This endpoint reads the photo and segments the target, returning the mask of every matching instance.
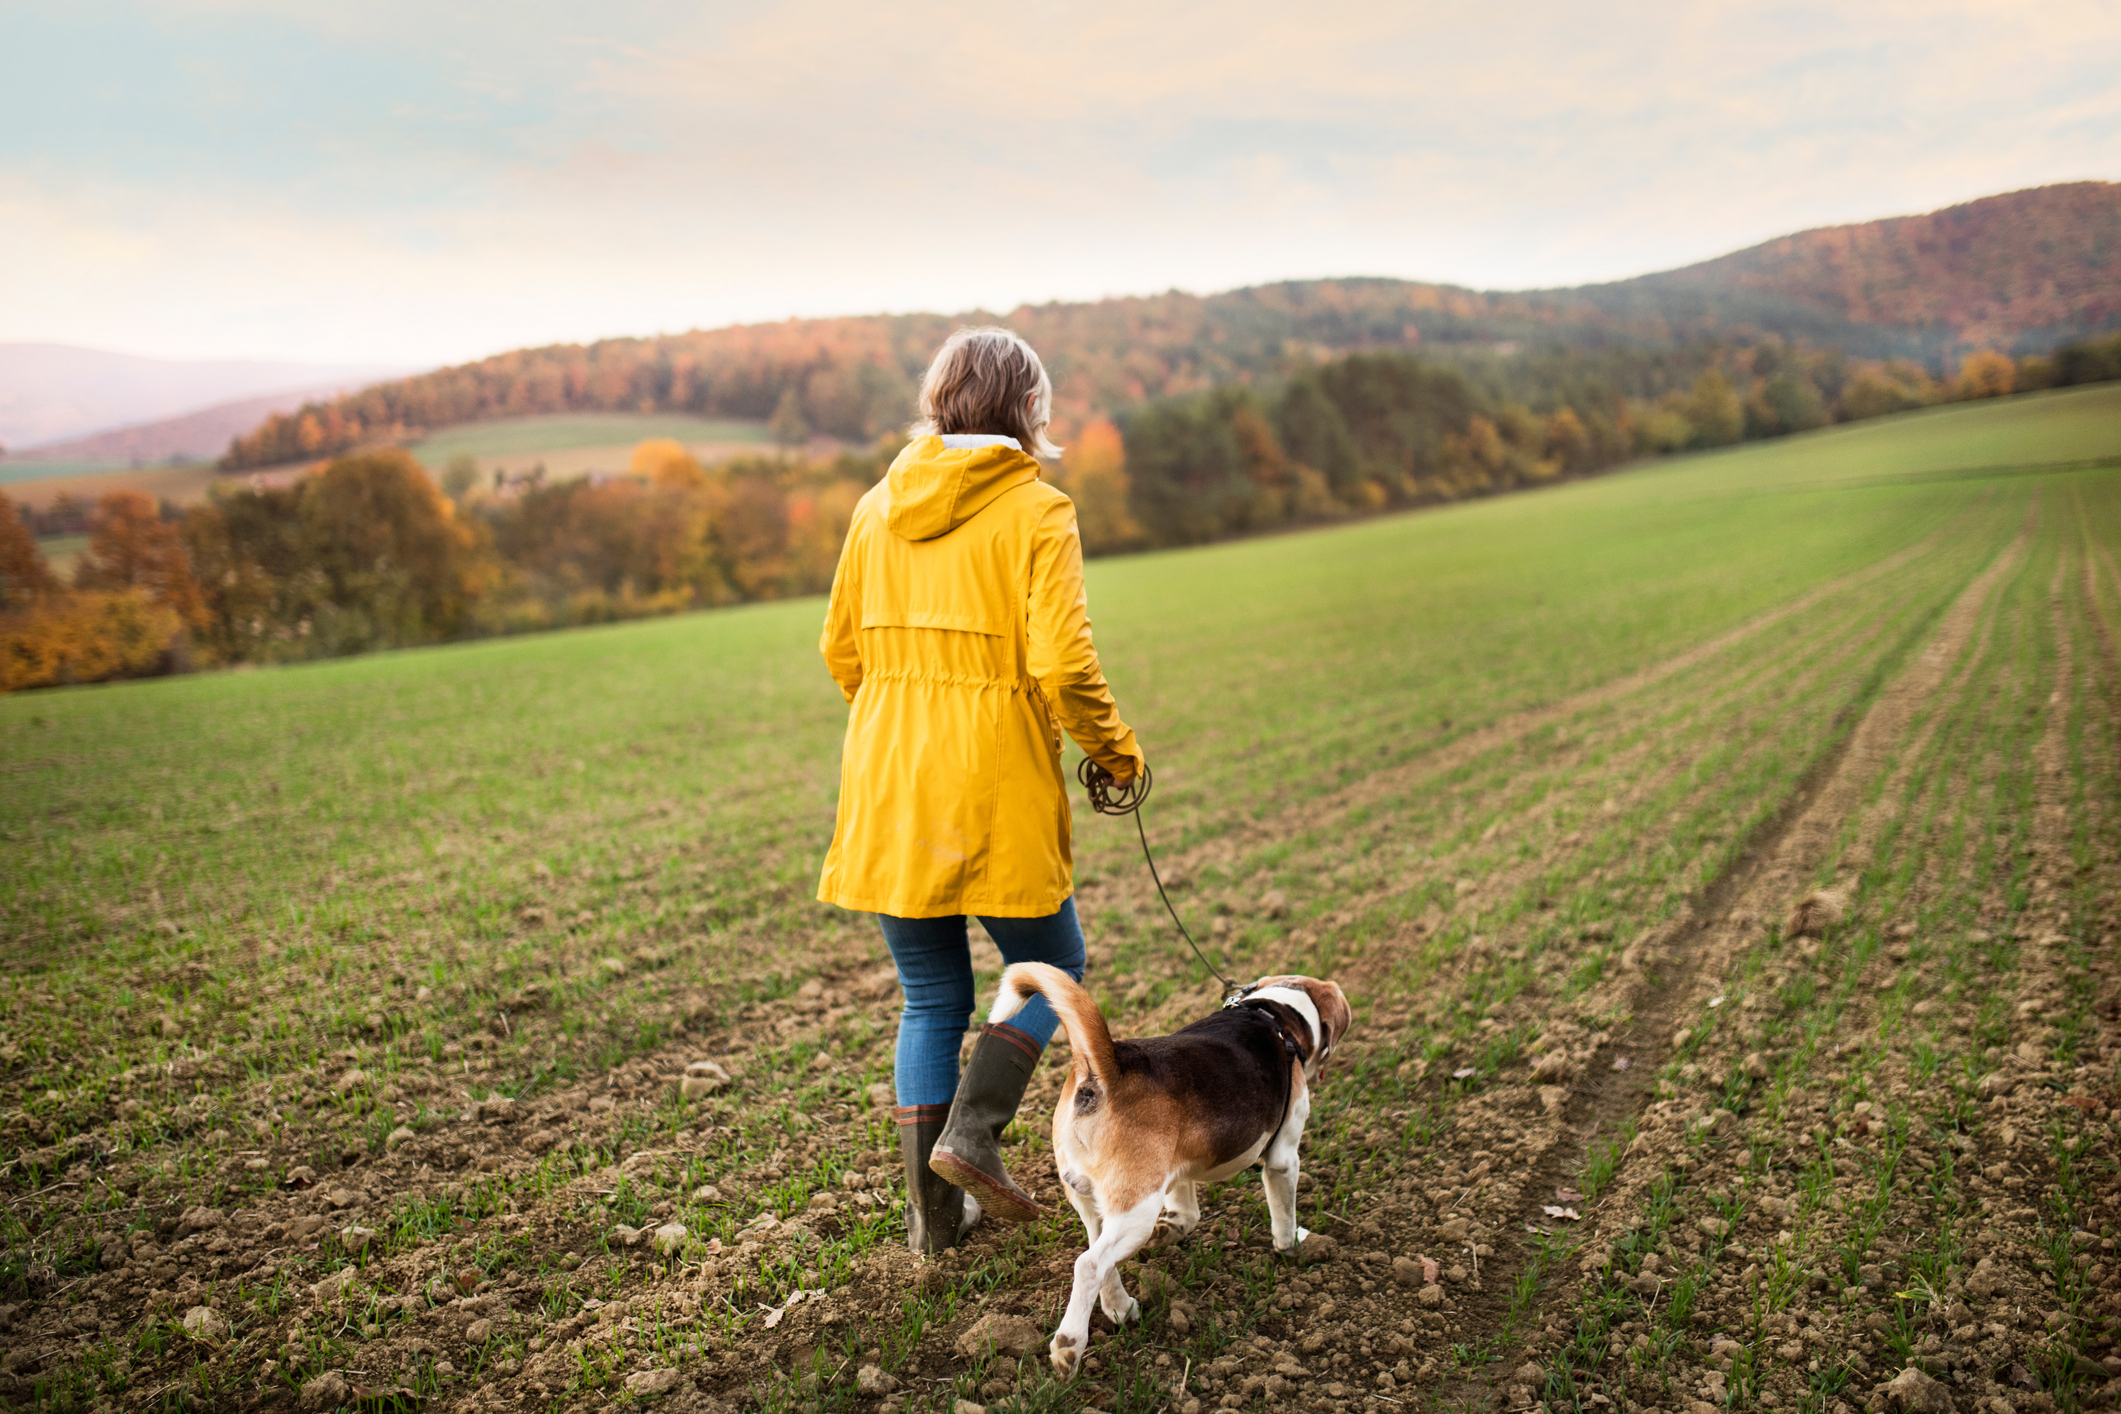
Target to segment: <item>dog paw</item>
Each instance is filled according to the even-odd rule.
[[[1299,1245],[1311,1235],[1310,1230],[1298,1226],[1295,1232],[1294,1245]]]
[[[1072,1379],[1076,1373],[1081,1359],[1081,1350],[1076,1337],[1065,1333],[1055,1335],[1049,1346],[1049,1360],[1058,1378],[1065,1380]]]
[[[1130,1294],[1124,1294],[1122,1303],[1117,1310],[1102,1301],[1100,1303],[1105,1315],[1117,1326],[1125,1325],[1128,1321],[1138,1319],[1140,1314],[1140,1303]]]

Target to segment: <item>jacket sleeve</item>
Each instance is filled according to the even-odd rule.
[[[1122,721],[1093,646],[1083,575],[1083,562],[1076,517],[1071,503],[1057,499],[1034,528],[1027,605],[1028,672],[1039,684],[1063,727],[1088,756],[1120,778],[1131,777],[1145,760],[1134,732]]]
[[[848,703],[852,703],[863,680],[863,666],[860,654],[860,630],[861,622],[859,570],[855,531],[850,530],[837,567],[830,595],[820,646],[820,652],[832,677],[840,687]]]

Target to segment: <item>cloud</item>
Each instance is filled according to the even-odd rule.
[[[1668,267],[1804,226],[1917,210],[2042,181],[2121,174],[2121,16],[2098,0],[2022,5],[1534,4],[1041,4],[1007,7],[929,0],[886,7],[825,0],[780,4],[369,4],[328,9],[290,0],[140,0],[9,11],[0,46],[31,59],[0,97],[0,338],[61,338],[166,352],[392,359],[463,358],[515,343],[807,313],[985,304],[1342,273],[1394,274],[1494,287],[1565,284]]]

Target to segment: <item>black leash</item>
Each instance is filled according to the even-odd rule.
[[[1237,1005],[1252,989],[1235,983],[1211,962],[1187,930],[1166,893],[1143,827],[1140,810],[1150,793],[1153,777],[1146,763],[1126,787],[1118,787],[1112,774],[1086,755],[1079,763],[1077,774],[1095,813],[1107,815],[1133,815],[1143,853],[1159,895],[1178,930],[1203,966],[1229,990],[1224,1006]]]
[[[1224,1004],[1225,1009],[1243,1005],[1257,986],[1236,984],[1211,962],[1191,936],[1168,898],[1143,827],[1140,810],[1150,793],[1153,777],[1146,763],[1126,787],[1120,788],[1108,771],[1086,755],[1079,763],[1077,774],[1095,812],[1106,815],[1133,815],[1144,857],[1161,898],[1176,927],[1203,966],[1228,989]],[[1283,1096],[1280,1116],[1260,1154],[1263,1165],[1266,1152],[1285,1125],[1293,1103],[1294,1073],[1291,1067],[1302,1065],[1301,1050],[1276,1013],[1259,1004],[1256,1009],[1272,1026],[1285,1054],[1282,1068]]]

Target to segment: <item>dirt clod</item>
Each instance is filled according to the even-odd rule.
[[[217,1342],[226,1338],[230,1329],[227,1320],[211,1308],[203,1305],[190,1308],[185,1314],[182,1321],[183,1327],[187,1333],[196,1339]]]
[[[302,1388],[300,1398],[301,1407],[306,1410],[328,1410],[335,1409],[346,1402],[349,1396],[348,1383],[338,1371],[328,1371],[305,1383]]]
[[[1827,930],[1843,921],[1846,915],[1848,902],[1846,893],[1836,889],[1820,889],[1808,894],[1794,905],[1785,922],[1783,935],[1789,939],[1805,937],[1822,937]]]
[[[1908,1414],[1954,1414],[1954,1404],[1949,1391],[1919,1368],[1911,1365],[1890,1381],[1879,1387],[1889,1405]]]
[[[1321,1233],[1314,1232],[1304,1237],[1297,1245],[1296,1252],[1299,1262],[1307,1265],[1327,1263],[1335,1260],[1338,1252],[1338,1245],[1335,1240]]]
[[[678,1370],[670,1368],[659,1368],[636,1372],[626,1377],[625,1386],[628,1392],[638,1398],[652,1398],[668,1393],[677,1386],[682,1377]]]
[[[957,1338],[956,1347],[958,1354],[967,1360],[978,1359],[992,1352],[1019,1358],[1045,1343],[1040,1328],[1023,1317],[1000,1313],[993,1313],[981,1318]]]

